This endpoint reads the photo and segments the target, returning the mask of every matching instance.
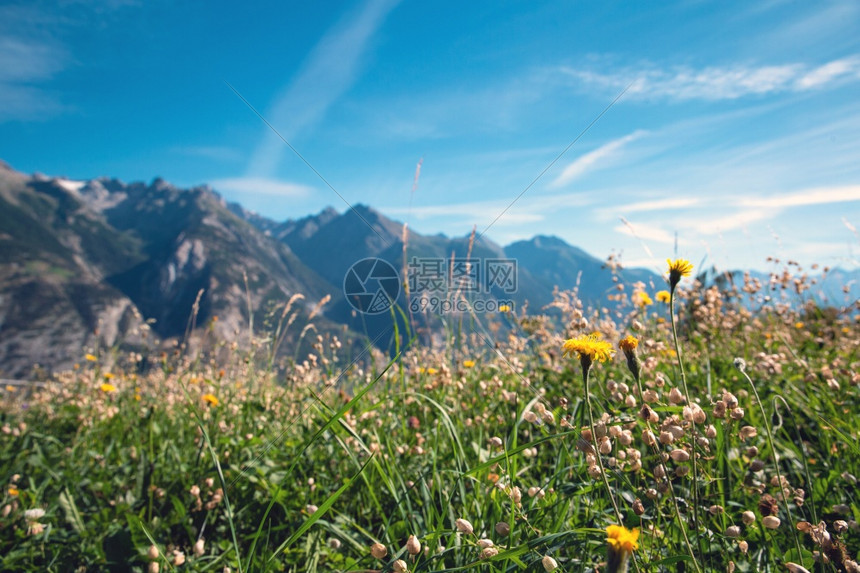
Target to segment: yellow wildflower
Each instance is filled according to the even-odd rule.
[[[805,326],[804,322],[800,321],[799,321],[794,324],[795,328],[799,330],[804,328]]]
[[[94,362],[97,361],[97,357],[95,355],[91,354],[86,354],[85,357],[86,361]]]
[[[642,291],[638,291],[634,293],[633,298],[635,304],[640,307],[644,307],[653,304],[653,300],[651,298],[646,292]]]
[[[114,378],[116,376],[112,373],[109,372],[105,373],[104,372],[104,377],[106,380],[110,380]]]
[[[117,391],[117,387],[113,384],[107,382],[100,384],[100,390],[105,393],[110,393],[115,392]]]
[[[511,311],[511,307],[509,305],[503,304],[499,306],[498,311],[502,313],[509,312]]]
[[[12,486],[10,486],[7,491],[9,496],[17,496],[19,495],[19,491],[16,487]]]
[[[625,353],[630,352],[634,350],[638,347],[638,339],[631,335],[628,335],[619,342],[619,346]]]
[[[639,529],[628,530],[625,526],[611,525],[607,527],[607,543],[618,551],[632,552],[639,549],[638,543]]]
[[[572,356],[575,352],[582,361],[587,358],[589,364],[595,360],[602,362],[609,360],[614,352],[611,344],[602,340],[600,333],[592,333],[594,334],[580,336],[572,339],[566,340],[563,345],[563,354],[566,356]]]
[[[628,561],[633,552],[639,548],[638,544],[639,528],[629,530],[623,526],[617,525],[611,525],[606,528],[608,548],[607,571],[611,573],[627,572]]]
[[[674,289],[682,277],[690,276],[693,266],[687,259],[677,259],[673,261],[670,259],[666,259],[669,266],[669,282],[671,289]]]
[[[627,362],[628,368],[637,380],[638,380],[640,368],[638,358],[635,351],[639,343],[638,339],[631,335],[628,335],[619,341],[618,345],[624,353]]]
[[[466,368],[471,368],[475,366],[475,361],[471,360],[464,360],[463,365]]]
[[[669,303],[671,296],[669,292],[670,291],[662,290],[656,293],[656,301],[664,303]]]
[[[205,402],[213,406],[218,406],[219,402],[218,398],[214,395],[210,393],[209,393],[202,395],[201,399]]]

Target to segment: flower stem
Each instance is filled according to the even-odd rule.
[[[583,358],[581,363],[582,367],[585,390],[587,410],[592,438],[592,446],[600,471],[601,477],[613,507],[617,520],[618,524],[624,524],[623,518],[612,491],[601,459],[601,455],[597,443],[597,437],[591,402],[590,391],[589,373],[590,367],[590,359]],[[637,573],[641,572],[638,563],[634,556],[632,560]]]
[[[693,564],[697,573],[701,573],[697,559],[693,548],[689,540],[686,522],[681,518],[678,502],[674,492],[674,487],[669,476],[668,470],[660,455],[659,447],[655,444],[653,448],[658,456],[659,461],[669,488],[670,497],[671,497],[676,518],[681,527],[681,531],[684,542]],[[640,399],[644,402],[644,393],[640,376],[638,371],[632,371],[639,393]],[[653,433],[650,421],[646,419],[645,422],[647,430],[653,435]]]
[[[685,398],[688,407],[692,410],[693,405],[687,384],[680,346],[678,340],[676,323],[674,310],[675,292],[675,288],[673,285],[670,291],[669,313],[670,313],[673,341]],[[693,495],[693,517],[695,529],[698,533],[700,527],[699,516],[698,475],[698,468],[696,450],[696,427],[695,420],[691,418],[691,445],[692,449],[691,456],[692,463]],[[704,549],[701,535],[698,536],[700,554],[704,557]]]
[[[770,422],[765,412],[762,402],[755,386],[750,377],[743,368],[737,368],[748,382],[752,389],[761,413],[767,436],[769,447],[773,455],[775,468],[782,500],[789,522],[790,527],[794,535],[795,544],[798,554],[798,559],[802,560],[802,550],[797,532],[788,503],[787,497],[785,493],[785,489],[782,485],[782,478],[779,466],[779,458],[773,442]]]

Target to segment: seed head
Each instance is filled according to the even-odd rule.
[[[776,529],[780,526],[781,522],[779,518],[772,515],[763,517],[762,522],[765,528],[772,529]]]
[[[556,560],[548,555],[543,557],[542,562],[543,567],[546,572],[550,573],[554,571],[558,568],[558,564]]]
[[[455,523],[456,527],[457,527],[458,531],[468,534],[473,534],[473,528],[472,524],[468,521],[462,518],[458,518]]]
[[[386,556],[388,552],[386,546],[381,543],[377,542],[372,545],[370,549],[371,554],[374,558],[378,559],[382,559]]]
[[[407,551],[413,556],[419,554],[421,549],[421,545],[417,538],[413,535],[410,535],[407,541],[406,546]]]

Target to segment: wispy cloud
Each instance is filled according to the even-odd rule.
[[[399,0],[372,0],[364,5],[358,14],[336,26],[322,38],[312,51],[303,66],[284,91],[277,96],[273,105],[265,114],[270,122],[288,141],[301,130],[319,121],[330,107],[354,82],[360,68],[363,56],[371,39],[383,22],[388,13],[396,6]],[[263,140],[258,146],[249,165],[248,174],[270,177],[275,172],[284,150],[284,144],[269,128],[265,128]]]
[[[702,198],[684,197],[669,197],[669,198],[650,200],[619,205],[607,208],[600,209],[599,213],[604,215],[609,214],[614,215],[618,213],[625,214],[654,211],[661,211],[687,209],[694,207],[702,203]]]
[[[747,207],[779,209],[793,207],[846,202],[860,201],[860,185],[850,185],[835,187],[824,187],[807,189],[797,192],[775,196],[755,198],[746,198],[741,200],[741,204]]]
[[[566,166],[562,172],[550,185],[552,187],[561,187],[580,177],[586,173],[605,166],[611,162],[619,153],[624,146],[637,139],[643,136],[646,132],[639,130],[609,142],[592,151],[581,156]]]
[[[46,119],[64,108],[56,96],[44,88],[44,84],[65,67],[66,54],[62,48],[53,43],[29,41],[12,37],[2,37],[0,41],[0,121]]]
[[[296,198],[306,196],[311,192],[312,188],[299,184],[271,179],[256,177],[245,177],[241,178],[230,178],[218,179],[211,182],[212,187],[219,191],[227,191],[240,194],[257,194]]]
[[[850,56],[815,66],[803,63],[793,63],[777,65],[759,65],[710,66],[696,69],[688,66],[678,66],[668,69],[658,68],[651,64],[644,64],[637,67],[625,67],[609,73],[587,69],[564,67],[559,69],[560,73],[574,80],[577,86],[588,89],[596,87],[609,91],[615,91],[633,83],[625,96],[635,98],[661,98],[679,100],[730,100],[752,95],[760,95],[781,92],[800,92],[846,81],[860,81],[860,56]]]
[[[625,220],[621,224],[614,227],[614,231],[631,236],[641,241],[652,241],[665,244],[672,244],[675,238],[673,233],[666,230],[658,226],[644,223],[631,223]]]

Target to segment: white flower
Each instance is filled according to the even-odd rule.
[[[24,516],[27,521],[37,521],[45,515],[45,510],[41,508],[32,508],[34,509],[29,509],[24,512]]]

